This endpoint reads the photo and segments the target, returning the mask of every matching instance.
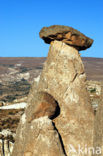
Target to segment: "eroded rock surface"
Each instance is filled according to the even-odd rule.
[[[103,155],[103,84],[102,86],[101,93],[102,91],[101,96],[101,98],[98,108],[95,119],[94,126],[94,142],[93,143],[95,144],[93,144],[95,148],[95,149],[99,149],[99,151],[95,152],[94,156],[100,155],[101,156]]]
[[[58,115],[59,107],[57,103],[52,96],[51,96],[47,93],[42,92],[35,94],[35,98],[33,98],[33,104],[34,106],[31,107],[32,103],[28,108],[26,112],[26,113],[28,117],[28,121],[30,122],[35,119],[40,117],[47,116],[49,116],[47,117],[51,119],[55,118],[56,115]],[[36,104],[35,106],[34,104],[35,102]]]
[[[33,156],[39,156],[43,155],[52,156],[58,155],[77,156],[74,152],[70,153],[69,145],[73,145],[73,146],[78,152],[78,144],[82,147],[86,146],[92,147],[93,143],[93,127],[94,117],[93,110],[91,106],[89,96],[85,84],[86,76],[84,72],[84,67],[82,61],[78,52],[75,48],[71,47],[60,41],[55,41],[51,43],[51,44],[48,56],[46,61],[42,72],[39,78],[36,79],[31,90],[33,92],[29,95],[28,104],[24,115],[22,116],[21,121],[17,130],[16,140],[13,151],[12,156],[18,155],[19,156],[30,154]],[[53,116],[52,120],[49,119],[51,115],[51,111]],[[92,156],[92,153],[87,153],[88,156]],[[79,156],[84,156],[86,153],[82,154]],[[42,105],[42,102],[47,104]],[[59,109],[56,109],[58,105]],[[54,125],[51,124],[54,123]]]
[[[86,77],[84,71],[84,67],[83,65],[80,57],[77,50],[59,41],[54,41],[51,45],[48,56],[47,60],[45,63],[38,86],[38,91],[46,92],[54,97],[54,98],[58,103],[60,107],[60,115],[55,119],[54,120],[56,127],[58,130],[63,140],[64,145],[67,155],[69,155],[69,145],[72,144],[77,150],[79,144],[83,147],[86,143],[89,147],[93,145],[93,123],[94,117],[85,84]]]
[[[92,45],[93,41],[93,40],[88,37],[87,37],[83,34],[77,30],[71,27],[59,25],[52,25],[54,26],[47,27],[43,27],[40,32],[39,34],[40,36],[45,42],[50,44],[52,40],[53,41],[56,40],[61,41],[65,43],[74,47],[80,51],[80,50],[84,50],[88,48]]]
[[[60,141],[59,136],[53,125],[51,120],[46,116],[45,117],[41,117],[32,121],[33,122],[29,123],[26,120],[26,115],[24,114],[21,119],[21,121],[18,128],[17,133],[17,137],[16,142],[14,146],[14,149],[12,155],[13,156],[17,155],[18,156],[58,156],[64,156],[64,154]]]

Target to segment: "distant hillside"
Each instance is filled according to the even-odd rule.
[[[6,58],[0,57],[0,77],[1,79],[1,74],[8,73],[8,68],[11,68],[16,67],[14,68],[19,69],[19,71],[23,72],[27,72],[27,71],[31,73],[31,80],[32,78],[32,74],[34,78],[35,77],[39,74],[38,73],[37,71],[41,70],[39,71],[41,71],[43,64],[46,59],[45,57],[26,57],[18,58],[20,57],[14,58],[13,57],[9,58],[10,57]],[[103,80],[103,58],[97,58],[83,57],[82,59],[84,63],[85,69],[87,75],[87,79],[90,80],[96,80],[100,81]],[[32,71],[33,69],[33,73]]]
[[[13,100],[22,98],[28,95],[30,89],[31,83],[32,83],[34,78],[38,76],[42,70],[44,62],[47,59],[43,57],[41,58],[32,57],[22,58],[2,58],[1,56],[0,61],[0,102],[1,100],[0,105],[2,105],[2,102],[10,102],[10,104]],[[86,57],[82,58],[83,62],[84,62],[85,70],[87,75],[87,79],[89,80],[93,80],[102,81],[103,79],[103,59],[97,58],[89,58]]]
[[[87,73],[87,78],[88,80],[92,80],[103,81],[103,58],[97,58],[83,57],[82,59],[85,67],[86,75]]]

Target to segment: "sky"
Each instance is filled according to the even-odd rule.
[[[0,57],[46,57],[48,53],[49,47],[51,45],[44,43],[44,41],[39,37],[39,33],[42,27],[46,26],[55,25],[63,25],[70,26],[78,30],[94,40],[93,46],[88,49],[83,51],[81,51],[82,56],[85,57],[96,57],[103,58],[103,0],[0,0]]]

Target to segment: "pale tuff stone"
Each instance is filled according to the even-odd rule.
[[[0,140],[0,156],[11,156],[11,155],[13,148],[13,143],[8,140],[4,139],[5,140]]]
[[[12,156],[18,155],[19,156],[27,155],[38,156],[63,156],[61,155],[71,156],[75,155],[78,156],[78,154],[70,153],[69,148],[70,143],[78,152],[78,144],[83,148],[86,144],[89,148],[93,146],[93,127],[94,117],[93,110],[91,106],[85,83],[86,77],[84,71],[84,67],[82,61],[78,52],[75,48],[71,47],[60,41],[55,41],[51,43],[51,44],[47,59],[44,65],[44,67],[39,79],[35,81],[30,92],[28,100],[28,104],[25,112],[25,116],[22,117],[19,126],[17,130],[16,140],[13,151]],[[84,154],[80,154],[80,156],[85,156],[85,152]],[[92,156],[92,153],[89,153],[88,156]],[[54,124],[52,126],[52,121],[49,119],[52,119]]]
[[[102,156],[103,154],[103,87],[102,85],[101,92],[101,98],[97,111],[94,124],[94,138],[93,143],[95,144],[93,144],[95,148],[100,147],[101,149],[101,154],[100,152],[99,156]],[[94,156],[97,156],[98,154],[95,153]]]
[[[62,148],[57,131],[55,130],[53,124],[52,126],[52,121],[47,117],[43,117],[36,119],[29,123],[26,122],[24,126],[21,120],[19,127],[17,131],[17,137],[16,141],[14,145],[14,149],[12,155],[13,156],[17,155],[18,156],[52,156],[64,156],[64,154]]]

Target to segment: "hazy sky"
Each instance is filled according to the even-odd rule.
[[[47,56],[49,45],[44,43],[42,39],[39,38],[39,32],[42,27],[57,24],[71,26],[76,29],[77,29],[89,37],[90,37],[95,40],[91,48],[87,50],[81,52],[82,56],[93,57],[103,57],[103,0],[0,0],[0,56],[9,57],[13,56],[20,57],[24,56],[35,57],[42,57]]]

